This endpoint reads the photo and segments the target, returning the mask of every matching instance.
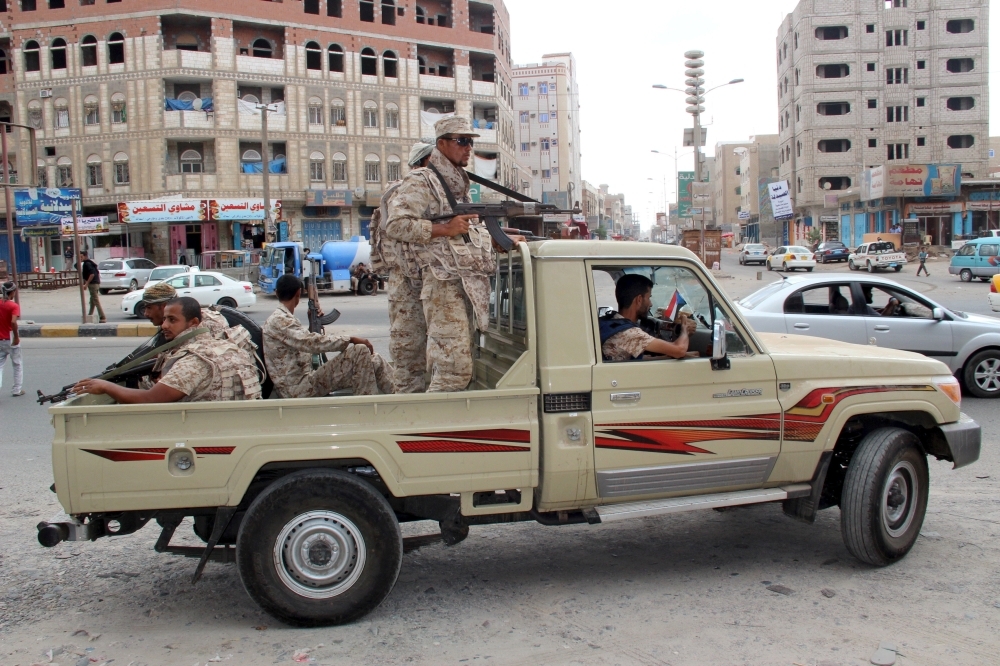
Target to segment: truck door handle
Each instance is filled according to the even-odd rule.
[[[809,324],[803,323],[795,323],[793,328],[804,330],[808,330],[809,328]]]
[[[641,393],[637,391],[635,392],[628,392],[612,393],[610,397],[612,402],[638,402],[641,398]]]
[[[890,331],[890,330],[889,326],[885,325],[876,325],[873,330],[886,332]]]

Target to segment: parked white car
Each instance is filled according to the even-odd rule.
[[[817,262],[813,253],[807,248],[800,246],[782,246],[775,249],[767,258],[765,263],[769,271],[779,268],[783,271],[788,272],[797,269],[801,269],[811,272],[815,267]]]
[[[158,266],[151,272],[146,286],[148,286],[167,279],[181,273],[198,270],[198,268],[186,265],[178,264],[176,265],[170,265]]]
[[[757,263],[764,264],[766,261],[767,254],[765,245],[760,243],[746,243],[740,251],[738,260],[741,265],[746,265],[752,263]]]
[[[235,308],[253,306],[256,302],[252,284],[244,281],[238,281],[222,273],[203,271],[190,271],[170,278],[164,281],[176,289],[178,296],[189,296],[195,298],[204,307],[217,304]],[[123,298],[121,307],[123,312],[139,317],[143,316],[145,305],[143,299],[144,289],[129,293]]]
[[[150,277],[151,271],[158,266],[148,259],[140,258],[131,259],[112,259],[99,262],[98,269],[100,276],[100,285],[99,290],[101,294],[106,294],[115,289],[124,289],[128,291],[133,291],[141,287],[145,286]]]

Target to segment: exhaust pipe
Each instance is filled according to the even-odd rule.
[[[37,524],[38,540],[41,545],[48,548],[53,547],[64,541],[82,541],[93,540],[92,535],[96,533],[91,523],[84,523],[64,514],[59,514],[48,521],[43,521]]]
[[[38,533],[37,537],[40,544],[45,547],[50,548],[57,545],[61,542],[69,539],[70,535],[69,527],[64,523],[51,523],[43,521],[37,525]]]

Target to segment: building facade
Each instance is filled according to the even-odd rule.
[[[739,217],[742,189],[740,171],[740,156],[739,149],[749,147],[747,142],[726,141],[715,144],[713,172],[710,179],[713,191],[713,213],[716,224],[727,229],[740,223]]]
[[[743,238],[757,242],[766,241],[774,244],[776,234],[772,218],[761,225],[761,211],[760,200],[762,179],[777,179],[779,174],[778,147],[779,135],[756,135],[750,137],[747,146],[743,149],[736,149],[739,154],[740,186],[740,208],[743,215],[741,222]]]
[[[513,102],[516,132],[516,159],[532,177],[520,186],[538,200],[570,208],[582,200],[581,185],[582,181],[580,131],[580,112],[575,59],[571,53],[543,55],[543,63],[513,66]]]
[[[287,2],[200,2],[196,0],[131,0],[123,2],[0,1],[7,13],[0,36],[0,117],[36,127],[37,165],[30,165],[27,133],[17,133],[10,162],[26,184],[25,169],[36,169],[43,185],[81,188],[83,215],[116,217],[119,202],[179,198],[187,200],[245,199],[259,203],[266,169],[271,199],[280,203],[280,217],[270,230],[259,219],[216,219],[211,209],[203,220],[176,223],[126,224],[124,237],[92,240],[98,251],[107,243],[126,246],[161,263],[177,261],[177,249],[195,253],[259,245],[266,240],[300,240],[310,246],[367,233],[367,224],[383,190],[407,173],[406,160],[412,142],[431,135],[434,121],[451,112],[471,119],[479,134],[472,169],[507,186],[517,187],[514,153],[509,18],[502,0],[310,0]],[[60,240],[41,242],[32,248],[34,265],[62,267]],[[266,146],[262,131],[261,105],[268,105]]]
[[[803,0],[779,27],[776,43],[779,114],[779,178],[788,181],[796,216],[783,225],[780,242],[796,242],[824,217],[839,216],[842,224],[822,227],[851,244],[868,232],[882,231],[914,211],[920,218],[921,235],[932,235],[934,243],[947,244],[952,236],[952,221],[945,216],[923,216],[919,211],[933,208],[908,208],[921,202],[888,195],[876,199],[860,200],[860,185],[866,168],[957,163],[965,180],[988,175],[988,0]]]

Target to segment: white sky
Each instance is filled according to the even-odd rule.
[[[652,225],[655,211],[663,209],[663,181],[666,176],[669,201],[674,201],[674,148],[683,156],[682,133],[691,123],[682,93],[651,89],[655,83],[684,89],[684,51],[695,49],[705,51],[706,89],[740,77],[746,82],[716,90],[707,96],[702,122],[709,123],[706,152],[712,155],[716,141],[745,140],[753,134],[777,134],[775,37],[781,21],[796,6],[796,0],[702,0],[698,2],[664,0],[505,0],[511,19],[512,56],[516,64],[540,62],[544,53],[572,52],[577,60],[581,110],[583,178],[595,185],[609,183],[611,192],[623,192],[644,228]],[[679,170],[693,170],[691,154],[679,159]],[[991,85],[1000,75],[1000,66],[991,66]],[[1000,30],[1000,21],[992,21],[991,36]],[[1000,117],[1000,108],[991,106],[991,119]],[[672,153],[668,158],[650,153],[652,149]],[[995,49],[989,60],[1000,65]]]

